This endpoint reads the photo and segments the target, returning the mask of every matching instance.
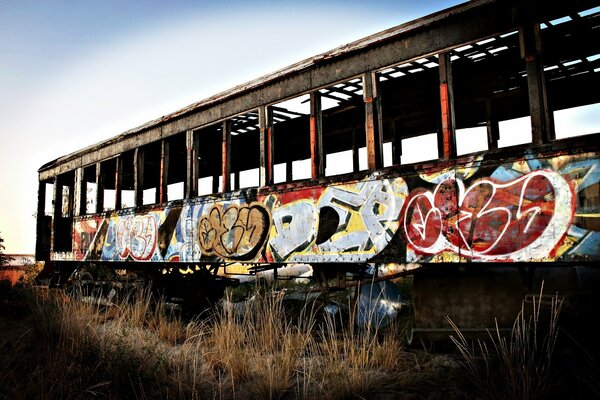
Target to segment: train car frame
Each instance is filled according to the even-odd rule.
[[[565,115],[574,110],[598,113],[600,64],[600,13],[598,2],[578,0],[567,2],[475,0],[387,30],[311,58],[199,102],[103,142],[49,162],[39,169],[36,259],[46,263],[42,275],[58,286],[76,269],[92,265],[146,273],[158,280],[164,270],[195,272],[196,279],[172,278],[187,297],[217,297],[229,281],[216,273],[234,264],[246,264],[253,271],[309,263],[320,275],[341,271],[361,280],[368,266],[386,266],[397,275],[413,273],[416,330],[432,333],[442,328],[444,315],[456,314],[455,322],[474,329],[492,326],[494,316],[507,325],[525,294],[535,293],[541,282],[566,294],[597,293],[596,268],[599,258],[600,124],[592,122],[592,131],[568,123]],[[413,140],[421,140],[417,151],[403,151]],[[507,142],[515,129],[521,132],[516,144]]]

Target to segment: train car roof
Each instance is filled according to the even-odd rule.
[[[515,27],[524,20],[542,21],[575,10],[583,10],[595,6],[598,1],[576,0],[567,3],[538,0],[525,1],[515,0],[476,0],[461,4],[385,30],[298,62],[269,74],[219,93],[115,136],[44,164],[38,171],[40,180],[48,179],[59,174],[115,156],[123,152],[172,135],[218,122],[257,107],[305,93],[322,86],[353,78],[365,71],[379,70],[393,64],[429,53],[435,53],[461,43]],[[377,57],[366,53],[374,49],[378,50]],[[426,40],[419,41],[422,32],[427,32]],[[401,49],[401,55],[389,53],[394,50]],[[412,46],[412,50],[406,50],[408,45]],[[228,102],[227,107],[218,107]],[[401,47],[397,42],[405,42]],[[206,117],[198,115],[206,112]]]

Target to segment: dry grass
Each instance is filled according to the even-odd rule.
[[[197,320],[184,321],[163,311],[161,303],[153,303],[148,292],[143,292],[110,308],[74,300],[58,291],[39,291],[28,289],[21,294],[28,310],[20,326],[32,326],[19,332],[14,329],[9,339],[1,339],[0,398],[23,399],[28,398],[67,399],[94,398],[253,399],[372,398],[398,387],[400,375],[411,367],[408,363],[401,364],[403,347],[394,331],[385,334],[374,328],[358,331],[351,322],[324,318],[317,303],[306,303],[296,315],[290,316],[281,295],[258,294],[240,310],[233,307],[223,307],[212,314]]]
[[[509,336],[502,336],[496,322],[496,331],[488,331],[489,341],[479,340],[474,345],[466,339],[458,327],[449,318],[448,320],[456,335],[450,337],[463,357],[463,364],[475,384],[487,399],[543,399],[549,394],[553,357],[559,330],[558,321],[563,301],[556,295],[552,296],[547,310],[549,315],[542,315],[543,283],[539,295],[534,298],[530,310],[523,301],[521,310],[516,318]]]

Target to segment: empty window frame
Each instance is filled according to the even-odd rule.
[[[438,158],[438,148],[437,133],[440,129],[441,121],[439,87],[439,69],[437,56],[428,56],[386,68],[378,72],[379,92],[383,125],[383,166],[420,162]]]
[[[306,94],[276,104],[269,107],[273,124],[272,143],[274,158],[274,183],[298,180],[311,178],[310,122],[310,96]]]
[[[108,211],[115,210],[116,206],[116,190],[115,192],[116,184],[117,157],[100,162],[101,185],[100,189],[101,205],[102,207],[101,211]]]
[[[584,11],[543,23],[541,31],[543,50],[543,61],[549,108],[553,114],[556,139],[600,132],[600,93],[598,89],[600,85],[600,49],[597,44],[600,43],[600,6],[593,9]]]
[[[233,179],[230,186],[234,190],[259,186],[260,148],[260,131],[257,111],[252,111],[235,117],[231,118],[231,128],[230,147],[231,151],[230,166]]]
[[[84,203],[84,206],[82,208],[85,214],[92,214],[96,212],[97,193],[98,189],[96,181],[96,164],[83,168],[83,180],[81,186],[82,194],[81,199]]]
[[[142,190],[142,204],[137,205],[147,205],[161,202],[160,196],[161,174],[161,164],[162,144],[160,140],[141,147],[138,150],[140,159],[139,162],[142,168],[141,174]]]
[[[531,142],[531,124],[528,95],[528,86],[525,61],[521,58],[518,31],[513,31],[453,49],[450,53],[452,81],[453,85],[457,155]]]
[[[134,207],[135,206],[134,177],[134,151],[128,151],[121,156],[121,164],[120,175],[121,183],[120,187],[121,191],[120,202],[119,209]]]
[[[185,185],[187,174],[186,159],[187,161],[186,133],[182,132],[172,136],[165,140],[165,143],[168,149],[165,151],[169,155],[164,159],[165,167],[164,168],[166,176],[167,190],[167,201],[179,200],[184,198],[185,194]]]
[[[53,251],[72,251],[72,227],[74,204],[74,195],[75,173],[72,171],[67,173],[57,176],[54,190],[56,190],[54,202],[54,242]]]
[[[216,124],[199,130],[193,133],[198,139],[197,157],[198,165],[198,195],[205,195],[219,192],[221,183],[222,165],[222,124]]]
[[[342,82],[320,90],[317,92],[320,99],[320,104],[322,123],[322,135],[325,175],[329,176],[354,172],[367,169],[366,156],[362,165],[359,161],[359,150],[366,147],[365,130],[365,107],[363,97],[363,85],[362,78],[358,77],[348,81]]]

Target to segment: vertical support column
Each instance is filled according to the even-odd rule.
[[[231,120],[227,120],[223,122],[222,131],[223,136],[222,137],[222,183],[221,187],[223,192],[229,192],[231,189],[230,181],[231,165]]]
[[[102,171],[101,166],[101,161],[96,164],[96,189],[97,187],[96,196],[96,213],[101,213],[104,209],[104,183]]]
[[[73,215],[76,217],[86,214],[86,189],[84,179],[84,170],[81,166],[75,170],[75,191],[74,189],[75,205]]]
[[[35,254],[36,260],[45,260],[47,251],[44,245],[46,241],[47,235],[46,237],[47,232],[45,228],[45,217],[46,195],[46,181],[40,181],[38,187],[38,199],[36,219],[36,243]]]
[[[289,162],[286,162],[286,181],[289,182],[293,181],[293,165],[291,161],[287,161]]]
[[[486,102],[486,115],[487,123],[486,121],[488,148],[489,150],[498,149],[499,131],[499,126],[497,118],[495,117],[492,102],[489,98]]]
[[[143,206],[143,194],[144,172],[144,150],[141,148],[136,148],[134,151],[133,163],[134,175],[134,203],[135,207]]]
[[[118,156],[115,160],[115,210],[121,210],[122,194],[122,180],[123,160],[122,156]]]
[[[441,115],[442,137],[440,138],[438,133],[438,144],[442,143],[438,150],[440,157],[446,160],[456,156],[455,120],[454,112],[453,86],[450,54],[449,52],[439,53],[439,79],[441,110]]]
[[[380,109],[378,93],[378,86],[377,77],[375,72],[369,72],[362,75],[363,85],[363,98],[365,105],[365,127],[367,155],[367,166],[370,171],[382,167],[383,163],[382,156],[383,145],[382,138],[382,122],[380,114]]]
[[[323,150],[322,123],[321,100],[320,92],[312,92],[310,95],[310,137],[311,159],[311,178],[316,179],[325,175],[325,170]]]
[[[164,138],[161,142],[161,148],[160,171],[160,187],[159,187],[157,203],[164,203],[168,201],[168,181],[169,159],[169,144]]]
[[[540,27],[539,23],[527,23],[519,28],[519,36],[521,56],[525,61],[526,65],[528,86],[529,102],[532,130],[532,144],[537,145],[547,143],[555,139],[553,116],[548,106],[544,72],[541,56],[541,40]]]
[[[51,251],[57,251],[58,233],[58,227],[62,218],[62,185],[58,176],[54,179],[53,194],[53,209],[52,222],[51,245]]]
[[[199,171],[198,154],[198,145],[197,134],[192,130],[188,130],[186,133],[186,180],[184,184],[185,188],[185,198],[189,199],[198,195],[198,175]]]
[[[273,157],[272,134],[273,121],[272,116],[272,111],[270,107],[262,106],[258,109],[259,118],[260,140],[260,149],[259,186],[265,186],[273,184]]]

